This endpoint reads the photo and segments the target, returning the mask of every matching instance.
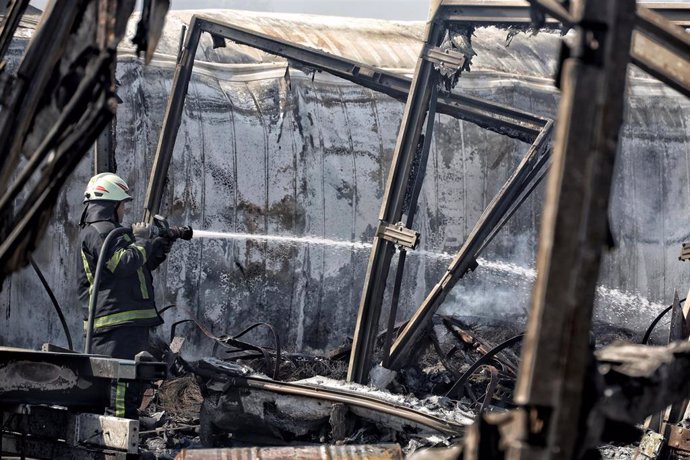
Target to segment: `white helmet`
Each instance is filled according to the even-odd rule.
[[[101,173],[91,178],[84,193],[84,203],[97,200],[118,201],[116,202],[133,200],[129,193],[129,188],[125,181],[114,173]]]

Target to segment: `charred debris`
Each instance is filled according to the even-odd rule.
[[[634,0],[538,0],[498,3],[464,0],[432,1],[424,41],[413,79],[204,16],[194,16],[182,35],[174,80],[146,193],[145,220],[158,214],[201,33],[211,33],[215,47],[229,40],[286,58],[288,64],[310,72],[326,72],[406,102],[385,191],[352,340],[327,357],[288,352],[270,325],[260,323],[235,336],[215,336],[188,311],[188,317],[214,344],[213,355],[191,362],[180,357],[186,342],[173,325],[170,341],[133,361],[94,356],[46,344],[42,351],[0,348],[0,407],[2,411],[2,454],[44,458],[115,458],[140,455],[151,458],[286,458],[398,458],[407,454],[421,458],[594,458],[619,443],[638,459],[680,457],[690,454],[690,433],[684,423],[690,389],[689,309],[677,297],[666,312],[672,317],[667,346],[647,346],[648,333],[638,345],[623,329],[605,332],[628,342],[592,344],[592,305],[602,251],[613,244],[606,214],[622,116],[627,64],[632,63],[688,97],[690,85],[690,11],[684,6],[636,5]],[[114,73],[117,51],[135,2],[120,0],[49,2],[40,22],[27,12],[28,0],[7,1],[0,39],[2,57],[22,20],[37,27],[16,71],[10,72],[3,61],[0,125],[0,278],[28,265],[54,211],[56,192],[95,143],[96,172],[115,168],[111,125],[117,101]],[[531,144],[528,152],[485,211],[439,281],[411,318],[395,324],[406,254],[416,248],[421,234],[412,229],[437,111]],[[528,317],[492,324],[467,316],[441,316],[436,312],[451,288],[473,269],[485,247],[541,181],[548,177],[533,303]],[[508,41],[518,30],[572,30],[574,39],[563,45],[556,82],[562,95],[556,120],[456,93],[452,87],[471,66],[473,30],[492,24],[507,29]],[[151,382],[139,422],[102,415],[110,383],[131,380]],[[151,61],[170,2],[163,0],[146,0],[134,41],[146,61]],[[261,328],[273,342],[271,347],[252,344],[251,335]],[[381,318],[385,290],[391,290],[389,318]],[[391,260],[397,254],[396,274],[389,283]]]

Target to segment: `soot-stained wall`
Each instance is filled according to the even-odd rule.
[[[308,75],[291,68],[286,76],[285,63],[237,46],[213,51],[207,39],[202,41],[173,157],[162,213],[174,224],[219,232],[305,237],[311,241],[289,242],[242,237],[229,239],[199,239],[177,243],[155,279],[158,306],[179,305],[167,311],[159,334],[167,338],[171,324],[193,312],[216,334],[232,334],[259,320],[275,325],[287,349],[322,352],[342,344],[353,331],[371,241],[404,104],[390,98],[327,75]],[[688,100],[638,72],[631,79],[611,209],[611,221],[617,246],[604,260],[595,319],[638,331],[671,297],[674,289],[688,290],[688,268],[676,260],[680,242],[689,238],[687,204],[690,197],[688,150]],[[487,205],[528,149],[528,145],[445,116],[438,116],[415,228],[423,234],[420,250],[409,254],[398,319],[407,318],[431,289]],[[159,54],[147,68],[123,47],[118,66],[120,104],[117,127],[117,172],[128,181],[136,196],[126,221],[140,220],[146,186],[172,78],[178,27],[190,14],[176,11],[169,18]],[[524,321],[529,302],[543,193],[540,186],[486,251],[478,269],[461,281],[443,306],[444,313]],[[518,35],[506,49],[504,30],[482,29],[476,32],[474,70],[462,76],[457,91],[552,117],[557,109],[558,93],[551,83],[559,37],[552,34]],[[262,30],[290,34],[289,24],[297,22],[296,30],[316,30],[313,36],[291,32],[303,41],[409,72],[413,65],[423,25],[362,21],[283,17],[275,19],[244,13],[218,12],[222,19],[252,21]],[[66,313],[77,342],[81,342],[81,308],[74,288],[80,264],[77,239],[82,190],[91,174],[91,158],[86,158],[63,189],[50,231],[35,254]],[[35,347],[46,341],[63,344],[61,327],[31,269],[12,275],[0,293],[0,344]],[[199,356],[211,352],[211,343],[188,323],[177,330],[189,339],[188,353]],[[359,25],[370,42],[338,43],[338,27],[355,35]],[[335,241],[325,245],[313,238]]]

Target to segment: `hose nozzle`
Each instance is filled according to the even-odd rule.
[[[173,241],[178,239],[191,240],[193,234],[193,230],[191,226],[170,226],[166,218],[156,214],[153,219],[153,225],[151,226],[152,236],[158,236],[165,237]]]

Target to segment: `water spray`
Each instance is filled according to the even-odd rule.
[[[308,236],[308,237],[283,236],[277,235],[255,234],[210,231],[204,230],[194,230],[194,238],[224,239],[239,240],[250,240],[272,242],[292,243],[301,244],[306,244],[357,249],[371,249],[371,243],[356,242],[328,239]]]

